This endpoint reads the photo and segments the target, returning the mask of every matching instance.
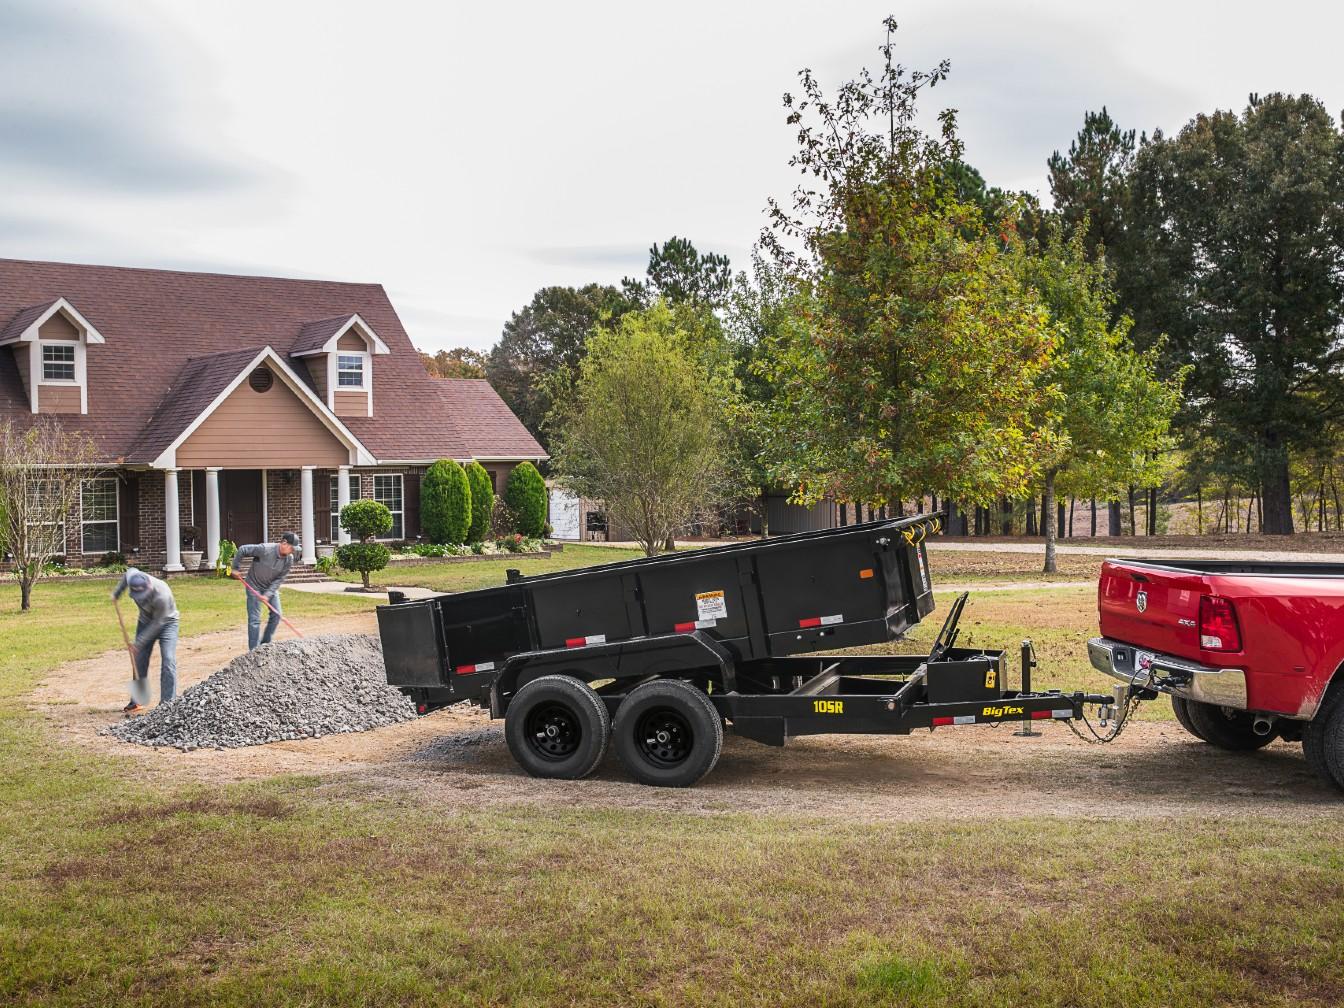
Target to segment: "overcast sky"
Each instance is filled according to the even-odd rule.
[[[415,343],[425,348],[491,345],[507,317],[543,285],[610,282],[643,272],[649,244],[678,233],[744,267],[768,196],[788,193],[790,141],[779,100],[805,66],[833,84],[878,61],[882,16],[897,14],[900,61],[921,67],[949,57],[952,78],[931,93],[928,118],[947,105],[958,109],[968,158],[995,185],[1038,192],[1047,201],[1044,160],[1076,134],[1084,111],[1104,105],[1126,127],[1177,129],[1198,111],[1242,107],[1249,91],[1311,92],[1337,117],[1344,106],[1344,3],[1162,3],[735,2],[431,4],[235,0],[211,5],[160,0],[0,0],[0,256],[380,282],[387,288]]]

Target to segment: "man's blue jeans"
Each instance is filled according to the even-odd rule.
[[[135,658],[137,677],[146,679],[153,648],[156,640],[159,646],[161,663],[160,696],[160,704],[167,703],[175,698],[177,690],[177,678],[176,649],[179,637],[179,622],[175,617],[166,621],[158,631],[157,637],[151,639],[142,647],[137,649]],[[150,621],[142,614],[137,625],[137,640]]]
[[[260,644],[265,644],[271,641],[279,625],[281,608],[278,589],[274,589],[264,595],[265,599],[275,611],[270,613],[263,632],[261,625],[262,613],[267,610],[260,598],[245,588],[246,594],[248,637],[249,650],[254,649]]]

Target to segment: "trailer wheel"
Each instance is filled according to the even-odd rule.
[[[702,691],[682,680],[656,680],[635,688],[618,707],[613,728],[616,751],[622,763],[639,782],[649,785],[673,787],[687,787],[695,784],[713,769],[721,752],[723,740],[723,722],[716,708]]]
[[[1227,709],[1220,706],[1196,701],[1187,701],[1187,711],[1197,735],[1216,747],[1231,751],[1247,751],[1258,750],[1276,739],[1276,733],[1272,731],[1267,735],[1257,735],[1253,729],[1254,717],[1247,712]]]
[[[1176,719],[1187,732],[1201,741],[1208,741],[1200,733],[1193,721],[1189,712],[1188,702],[1185,698],[1173,695],[1170,700]]]
[[[505,720],[506,741],[517,763],[532,776],[556,779],[581,779],[594,771],[606,753],[611,731],[610,718],[605,704],[590,686],[567,675],[546,675],[524,685],[509,704]]]

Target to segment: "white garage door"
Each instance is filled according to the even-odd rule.
[[[567,540],[578,541],[580,537],[580,499],[558,489],[552,489],[550,493],[550,522],[553,528],[553,537],[557,540]]]

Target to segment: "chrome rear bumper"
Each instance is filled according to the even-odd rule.
[[[1195,701],[1243,710],[1248,709],[1245,670],[1237,668],[1217,668],[1158,653],[1150,652],[1107,638],[1099,637],[1088,640],[1089,659],[1095,669],[1122,681],[1139,686],[1149,686],[1147,670],[1134,668],[1136,650],[1152,655],[1151,668],[1159,676],[1174,681],[1154,688]]]

